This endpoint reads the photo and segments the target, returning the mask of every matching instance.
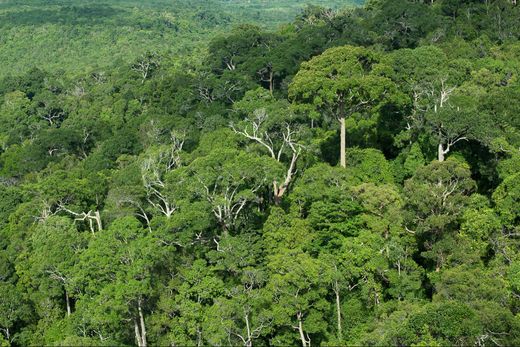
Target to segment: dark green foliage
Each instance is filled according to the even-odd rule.
[[[299,0],[264,1],[256,0],[44,1],[0,0],[0,259],[0,345],[117,346],[173,345],[264,346],[272,345],[467,346],[511,346],[520,344],[520,103],[519,6],[507,0],[473,1],[370,0],[365,6],[340,8],[344,0],[318,0],[305,8]],[[346,145],[344,168],[338,158],[339,143]]]

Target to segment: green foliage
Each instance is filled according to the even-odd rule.
[[[93,69],[102,71],[113,66],[115,62],[131,63],[142,55],[151,52],[189,56],[194,49],[198,51],[203,49],[208,37],[213,37],[217,33],[224,33],[234,24],[242,22],[252,22],[265,27],[273,28],[292,19],[304,7],[302,2],[295,0],[285,0],[281,2],[271,3],[255,0],[246,4],[228,0],[194,1],[178,0],[174,2],[155,0],[144,3],[132,0],[126,1],[107,0],[101,3],[96,1],[75,1],[65,3],[40,1],[11,1],[0,4],[0,27],[2,50],[1,60],[6,64],[0,74],[0,78],[10,74],[18,75],[34,67],[52,70],[62,70],[76,74],[88,72]],[[325,6],[337,7],[346,3],[336,0],[319,0]],[[35,48],[34,42],[39,43]]]
[[[46,1],[0,0],[0,186],[0,346],[50,345],[65,346],[226,345],[261,346],[274,345],[409,345],[413,346],[520,345],[519,169],[520,8],[509,1],[440,1],[372,0],[363,7],[339,7],[360,2],[318,0],[304,8],[302,1],[167,0]]]
[[[497,211],[505,224],[510,227],[518,226],[519,213],[520,179],[520,174],[516,174],[505,179],[503,183],[497,188],[493,196],[496,206]]]

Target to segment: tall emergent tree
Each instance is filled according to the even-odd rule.
[[[294,101],[310,105],[314,115],[319,114],[326,119],[335,118],[339,119],[341,132],[340,145],[340,163],[342,167],[346,167],[346,129],[345,122],[346,118],[356,113],[367,114],[374,114],[384,105],[395,101],[395,97],[399,94],[395,85],[392,81],[380,73],[381,69],[378,65],[381,59],[380,55],[372,50],[360,47],[344,46],[331,49],[303,64],[289,88],[289,97]]]

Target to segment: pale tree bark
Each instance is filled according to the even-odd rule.
[[[98,210],[94,211],[90,210],[87,212],[81,212],[79,213],[71,210],[64,206],[63,203],[59,203],[57,212],[62,211],[66,212],[70,214],[75,217],[74,221],[87,221],[92,234],[96,234],[95,233],[97,227],[97,231],[103,231],[103,226],[100,213]]]
[[[233,61],[234,56],[229,57],[231,58],[226,58],[225,57],[224,62],[226,66],[229,71],[233,71],[237,68],[236,67]]]
[[[337,118],[340,124],[340,166],[346,169],[346,149],[347,145],[346,132],[346,120],[347,116],[355,113],[361,110],[365,107],[371,104],[374,100],[373,99],[363,100],[355,100],[353,95],[347,96],[343,94],[338,94],[338,103]]]
[[[341,307],[340,292],[340,288],[339,284],[337,280],[335,280],[333,290],[335,294],[335,298],[337,314],[337,326],[338,340],[341,341],[343,337],[342,336],[342,322]]]
[[[71,308],[69,296],[67,291],[66,289],[64,290],[65,294],[66,302],[67,316],[70,316],[71,314]]]
[[[152,71],[160,66],[159,57],[156,53],[148,53],[141,56],[137,62],[132,66],[132,70],[140,74],[141,76],[141,82],[143,85],[145,81],[149,76]]]
[[[236,332],[230,329],[226,329],[228,333],[237,336],[242,342],[245,347],[253,347],[253,341],[261,336],[261,332],[272,323],[269,321],[263,321],[259,323],[256,327],[251,327],[250,316],[250,308],[247,309],[244,309],[243,319],[246,325],[246,330],[245,334]]]
[[[247,339],[245,343],[245,346],[247,347],[251,347],[252,345],[252,337],[250,325],[249,320],[249,315],[246,313],[245,312],[244,319],[246,323],[247,333]]]
[[[341,95],[339,98],[339,102],[338,119],[340,123],[340,166],[346,169],[346,126],[345,122],[346,120],[345,107],[345,103],[344,96]]]
[[[257,143],[266,148],[270,156],[279,163],[282,163],[282,156],[286,150],[290,151],[291,156],[291,160],[289,164],[284,178],[281,184],[277,181],[273,181],[273,192],[275,204],[280,204],[282,199],[293,180],[297,169],[297,162],[302,153],[303,145],[299,144],[296,139],[298,132],[291,124],[286,123],[281,134],[281,138],[275,138],[280,135],[261,130],[262,126],[268,118],[268,115],[264,109],[260,109],[255,112],[255,119],[247,120],[247,124],[238,130],[232,123],[231,127],[234,132],[248,139]]]
[[[309,347],[311,346],[311,342],[310,338],[305,332],[303,326],[303,316],[302,312],[298,312],[297,315],[298,326],[294,328],[298,330],[300,336],[301,344],[302,342],[302,347]]]
[[[441,123],[438,129],[439,142],[438,149],[438,161],[442,163],[445,159],[446,154],[448,154],[452,146],[457,142],[466,138],[460,137],[451,138],[446,134],[444,132],[443,126]],[[455,90],[455,87],[448,87],[444,78],[441,82],[441,87],[439,93],[439,97],[438,102],[434,106],[434,112],[437,113],[440,109],[444,108],[446,103],[448,102],[451,95]]]
[[[60,120],[64,115],[65,114],[61,111],[59,111],[52,109],[46,112],[42,114],[41,113],[41,118],[49,123],[50,126],[54,125],[56,121]]]
[[[242,314],[233,312],[229,317],[233,321],[238,320],[241,322],[230,326],[226,323],[223,328],[227,331],[228,335],[236,335],[242,342],[244,347],[252,347],[254,340],[259,338],[262,334],[262,331],[273,324],[271,318],[262,315],[259,311],[254,309],[254,303],[260,294],[255,288],[259,283],[255,275],[250,272],[246,272],[246,280],[241,290],[237,291],[232,291],[233,294],[241,296],[241,295],[245,295],[246,299],[242,303]],[[256,313],[256,320],[251,317],[252,313]],[[234,343],[229,339],[229,346]],[[241,323],[245,323],[245,332],[244,329]]]
[[[240,214],[249,201],[243,197],[238,197],[238,195],[241,185],[244,181],[244,177],[236,180],[233,184],[228,184],[222,186],[217,182],[211,187],[204,183],[200,178],[199,181],[203,188],[207,200],[212,207],[212,211],[217,221],[220,225],[225,236],[228,232],[234,225],[235,225]],[[261,185],[255,186],[257,187],[248,188],[252,193],[256,193],[260,189]]]
[[[468,138],[464,136],[460,136],[453,138],[449,138],[448,136],[440,134],[441,140],[439,143],[438,148],[438,161],[441,162],[445,161],[445,157],[450,151],[452,146],[458,142],[464,140],[468,140]]]
[[[443,162],[445,159],[445,154],[447,154],[447,152],[444,148],[444,146],[442,142],[440,142],[438,146],[438,160],[439,162]]]
[[[127,204],[136,208],[135,215],[136,216],[141,218],[145,221],[147,228],[151,233],[152,231],[151,226],[151,222],[147,212],[145,211],[140,203],[134,199],[130,197],[121,197],[117,202],[118,207],[120,207],[126,204]]]
[[[282,198],[286,192],[289,186],[293,179],[293,177],[296,171],[296,164],[299,157],[301,153],[301,148],[296,149],[298,150],[293,150],[291,161],[286,173],[285,178],[282,184],[279,186],[277,181],[273,181],[273,187],[275,203],[278,206],[281,202]]]
[[[169,219],[177,209],[175,202],[163,192],[166,187],[164,179],[165,174],[181,166],[181,154],[184,144],[184,135],[180,136],[172,134],[171,139],[171,143],[169,147],[154,154],[145,159],[142,164],[141,171],[142,181],[147,194],[146,201],[155,209]],[[146,220],[148,217],[141,208],[141,214]]]
[[[52,270],[48,270],[46,271],[51,279],[59,281],[62,284],[64,292],[66,308],[67,316],[71,316],[71,307],[69,294],[66,288],[67,278],[56,269]]]
[[[139,325],[136,319],[134,319],[134,326],[135,336],[137,343],[137,344],[139,347],[143,347],[142,344],[141,333],[140,335]]]
[[[137,341],[138,347],[147,347],[147,339],[146,337],[147,333],[145,325],[143,313],[142,312],[141,299],[139,299],[138,302],[138,318],[134,318],[134,325],[135,337]]]
[[[142,347],[146,347],[147,345],[147,340],[146,338],[147,332],[146,330],[144,318],[141,305],[141,301],[139,299],[138,304],[138,310],[141,328],[141,333]]]
[[[5,338],[8,342],[12,342],[11,337],[10,329],[8,328],[1,328],[0,326],[0,331],[2,331],[5,337]]]
[[[425,86],[417,85],[413,86],[413,95],[414,105],[412,114],[408,118],[406,130],[420,129],[429,123],[438,137],[438,141],[437,158],[439,162],[445,161],[447,155],[450,151],[453,145],[462,140],[467,140],[463,132],[456,134],[450,134],[443,124],[436,124],[428,121],[424,115],[428,112],[439,113],[447,104],[456,87],[447,85],[445,77],[440,80],[440,87],[436,88],[431,86]],[[425,101],[426,99],[427,103],[421,107],[421,101]]]
[[[47,220],[50,217],[54,215],[60,211],[55,211],[52,205],[53,204],[51,204],[45,200],[42,201],[43,206],[41,210],[40,215],[35,217],[38,221],[43,222]]]

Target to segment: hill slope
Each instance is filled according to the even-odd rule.
[[[217,0],[204,1],[200,0],[153,0],[144,2],[131,0],[82,1],[77,0],[67,1],[26,1],[0,1],[0,61],[4,62],[0,73],[0,77],[9,74],[16,75],[35,67],[51,70],[61,69],[79,73],[92,68],[112,65],[119,60],[128,63],[144,52],[151,50],[176,55],[185,54],[209,39],[215,33],[224,31],[234,24],[242,22],[254,23],[266,27],[274,27],[293,18],[303,7],[306,2],[299,0],[269,1]],[[337,0],[318,0],[317,4],[325,6],[336,7],[349,3]]]

